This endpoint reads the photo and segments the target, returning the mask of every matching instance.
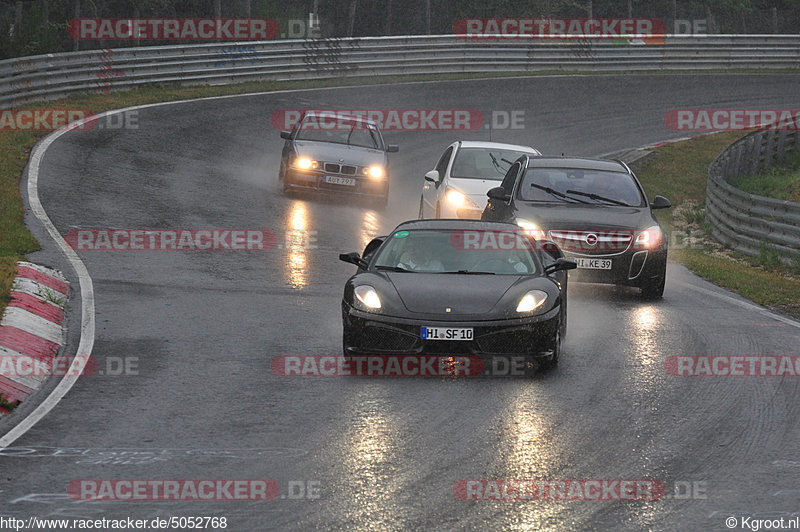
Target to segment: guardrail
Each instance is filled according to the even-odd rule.
[[[728,182],[731,178],[752,175],[780,160],[787,150],[800,150],[800,130],[770,129],[756,131],[738,140],[726,148],[710,165],[707,185],[706,208],[706,219],[710,224],[715,238],[727,246],[742,253],[755,256],[759,255],[765,243],[777,249],[783,262],[790,263],[795,258],[800,257],[800,203],[779,200],[750,194],[731,186]]]
[[[800,35],[743,35],[665,36],[661,39],[599,39],[593,38],[468,40],[461,35],[360,38],[342,38],[226,43],[113,49],[41,55],[0,61],[0,108],[14,107],[26,102],[60,97],[77,92],[107,92],[148,83],[229,84],[246,81],[319,79],[348,76],[373,76],[407,74],[559,71],[725,70],[730,69],[800,69]]]

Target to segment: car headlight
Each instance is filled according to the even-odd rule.
[[[448,187],[445,194],[445,197],[448,203],[454,207],[458,207],[479,208],[479,206],[467,196],[461,192],[453,188]]]
[[[540,307],[544,304],[548,297],[546,292],[539,290],[530,290],[519,302],[516,311],[520,313],[525,313],[532,312]]]
[[[307,157],[297,157],[294,161],[294,165],[298,168],[306,170],[310,169],[314,169],[318,167],[318,162]]]
[[[528,235],[533,237],[537,240],[546,240],[547,238],[546,232],[543,230],[535,223],[525,219],[517,219],[516,224]]]
[[[652,249],[660,247],[663,237],[661,230],[658,226],[652,226],[640,232],[636,235],[635,246],[639,248]]]
[[[364,168],[363,172],[372,179],[380,179],[384,177],[385,173],[384,168],[379,165],[375,165]]]
[[[367,310],[372,311],[381,309],[381,302],[377,293],[373,287],[368,285],[362,285],[357,287],[354,289],[354,293],[356,300],[356,305],[361,304],[362,310]]]

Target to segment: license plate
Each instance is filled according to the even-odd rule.
[[[610,270],[612,266],[612,259],[599,259],[577,258],[576,260],[578,268],[593,269]]]
[[[323,181],[330,184],[342,185],[351,186],[356,186],[356,180],[352,178],[341,177],[337,176],[324,176]]]
[[[473,338],[473,328],[454,328],[432,327],[425,327],[424,325],[421,329],[421,338],[427,340],[443,340],[466,341],[471,341]]]

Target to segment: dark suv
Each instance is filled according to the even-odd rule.
[[[517,159],[507,172],[501,185],[488,191],[489,200],[481,220],[514,222],[538,240],[553,240],[563,251],[565,256],[576,260],[578,267],[570,277],[573,281],[616,284],[639,287],[644,298],[661,298],[665,286],[668,238],[653,215],[652,210],[672,207],[668,199],[657,195],[650,204],[640,183],[628,166],[621,161],[568,157],[543,157],[526,155]]]

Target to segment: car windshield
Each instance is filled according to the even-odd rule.
[[[394,233],[380,250],[374,264],[376,269],[403,272],[469,274],[504,274],[521,275],[534,274],[539,271],[538,262],[533,253],[534,244],[518,231],[478,230],[402,230]]]
[[[528,168],[522,178],[518,192],[519,198],[526,201],[541,202],[563,202],[631,206],[642,207],[644,199],[632,176],[627,173],[587,169],[553,168]]]
[[[527,152],[501,149],[479,148],[460,148],[457,153],[450,173],[451,177],[460,178],[488,179],[501,181],[512,163]]]
[[[303,140],[325,142],[350,145],[376,149],[383,149],[383,141],[377,128],[369,123],[331,115],[307,115],[302,122],[296,137],[297,140]]]

